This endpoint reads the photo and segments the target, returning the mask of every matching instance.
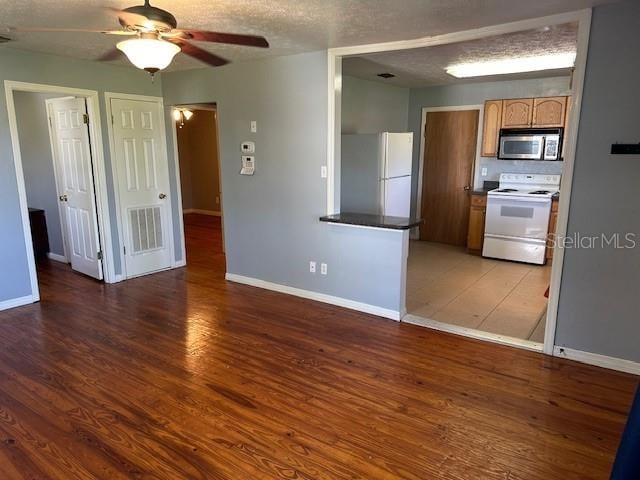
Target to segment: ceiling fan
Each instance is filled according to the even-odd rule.
[[[151,5],[149,0],[145,0],[144,5],[135,6],[120,10],[112,8],[106,9],[115,13],[122,28],[117,30],[102,30],[39,28],[11,28],[10,31],[23,32],[84,32],[133,37],[116,43],[116,47],[98,60],[104,61],[115,60],[122,51],[136,67],[146,70],[152,75],[169,66],[175,55],[180,52],[214,67],[226,65],[229,61],[192,44],[189,40],[265,48],[269,47],[267,40],[261,36],[246,35],[177,28],[177,19],[169,12]]]

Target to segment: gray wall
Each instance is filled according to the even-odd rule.
[[[408,124],[409,100],[409,89],[361,79],[344,75],[342,79],[342,134],[394,132],[407,132]]]
[[[29,92],[14,92],[14,99],[22,162],[28,207],[45,209],[50,252],[64,256],[63,236],[58,205],[58,199],[48,125],[48,115],[45,100],[61,96]]]
[[[214,69],[203,69],[163,74],[163,91],[166,105],[205,103],[217,102],[218,114],[227,272],[336,296],[398,311],[401,303],[400,292],[403,267],[403,234],[396,232],[331,225],[319,222],[318,217],[326,213],[327,188],[319,170],[327,161],[327,55],[325,51],[228,65]],[[256,172],[254,176],[240,176],[240,142],[252,139],[256,144]],[[330,273],[326,276],[308,273],[309,260],[328,263]],[[251,120],[257,120],[257,134],[249,133]]]
[[[117,66],[62,57],[21,51],[9,48],[5,44],[0,49],[0,226],[0,301],[31,295],[26,248],[25,248],[15,172],[8,122],[4,81],[10,80],[88,89],[99,91],[100,95],[105,159],[107,172],[111,171],[103,92],[107,91],[161,96],[161,79],[157,78],[153,84],[148,74],[133,67]],[[113,180],[108,173],[109,208],[112,217],[113,239],[117,246],[117,230],[115,220],[115,204],[113,192]],[[118,255],[115,259],[117,273],[121,272],[121,260]],[[176,247],[179,251],[179,242]]]
[[[490,99],[515,98],[564,95],[570,94],[569,77],[553,77],[551,78],[488,82],[440,86],[416,89],[411,89],[409,107],[409,129],[414,132],[414,173],[412,188],[412,213],[416,213],[417,207],[418,176],[420,148],[422,108],[427,107],[436,107],[470,105],[480,105]],[[482,180],[497,180],[501,172],[526,173],[532,172],[541,173],[562,173],[562,162],[544,162],[499,160],[481,157],[476,166],[476,176],[474,183],[476,187],[482,186]],[[485,177],[480,177],[481,167],[487,167],[489,174]]]
[[[640,3],[629,1],[600,7],[594,9],[579,134],[568,229],[568,235],[579,234],[585,236],[630,232],[637,236],[640,232],[640,203],[637,198],[640,176],[640,156],[613,156],[609,154],[611,144],[617,142],[638,143],[640,139],[638,80],[640,76]],[[640,323],[639,319],[640,259],[639,249],[617,249],[607,247],[595,249],[566,249],[558,319],[556,344],[571,348],[640,362]]]

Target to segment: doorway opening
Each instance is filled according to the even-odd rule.
[[[97,92],[7,81],[5,84],[12,142],[32,289],[32,302],[40,299],[38,280],[54,283],[55,274],[66,271],[88,276],[100,281],[113,281],[113,266],[108,239],[110,227],[106,213],[106,196]]]
[[[203,104],[176,105],[172,107],[172,113],[177,151],[185,235],[186,264],[208,265],[224,274],[224,246],[220,158],[218,136],[218,111],[215,103],[201,103]]]
[[[329,53],[329,107],[327,212],[344,211],[344,190],[352,194],[359,187],[355,182],[345,186],[345,162],[353,161],[344,141],[345,133],[361,129],[413,133],[410,204],[412,217],[422,217],[424,224],[413,230],[407,251],[406,282],[401,283],[400,315],[404,322],[553,354],[557,308],[562,272],[563,250],[555,247],[556,235],[562,236],[566,231],[591,11],[583,11],[408,41],[331,49]],[[542,66],[542,60],[558,60],[557,64]],[[513,69],[514,64],[527,64],[527,68]],[[539,67],[528,68],[540,59]]]

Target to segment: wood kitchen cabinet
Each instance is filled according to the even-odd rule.
[[[502,121],[503,100],[490,100],[485,102],[484,110],[483,129],[482,151],[481,154],[484,157],[492,157],[497,155],[498,147],[499,132]]]
[[[548,97],[518,99],[490,100],[486,101],[484,107],[483,131],[481,157],[497,157],[499,141],[499,132],[501,128],[541,128],[564,127],[566,132],[571,98],[566,96]]]
[[[531,127],[533,116],[534,102],[534,98],[528,98],[526,99],[515,99],[503,100],[503,113],[502,117],[501,128],[522,128]]]
[[[554,254],[553,244],[551,240],[554,240],[557,229],[557,224],[559,203],[558,199],[554,198],[552,202],[549,224],[548,231],[548,238],[546,252],[546,259],[550,262],[553,258],[553,252]]]
[[[550,97],[534,98],[533,114],[533,119],[532,126],[541,128],[552,127],[564,127],[565,123],[567,104],[567,96],[562,96],[560,97]]]
[[[486,210],[486,202],[487,198],[485,193],[479,194],[473,193],[471,197],[467,242],[467,249],[470,253],[481,254],[483,246]]]

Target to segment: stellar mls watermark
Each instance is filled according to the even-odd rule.
[[[550,248],[579,249],[634,249],[640,246],[640,241],[638,234],[629,232],[627,233],[612,233],[610,234],[602,233],[594,235],[586,235],[576,232],[567,236],[553,235],[549,235],[548,244]]]

